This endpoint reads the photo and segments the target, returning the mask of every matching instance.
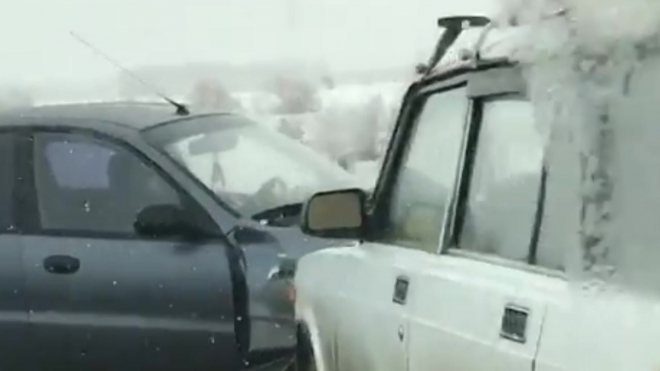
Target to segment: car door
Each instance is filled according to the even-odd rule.
[[[232,369],[238,365],[235,331],[235,313],[232,283],[231,251],[225,240],[194,243],[176,239],[160,239],[136,234],[133,225],[137,212],[151,205],[176,205],[196,216],[203,223],[213,223],[203,209],[152,162],[126,144],[101,135],[84,132],[44,132],[38,131],[22,152],[28,169],[29,189],[36,204],[23,212],[30,225],[22,239],[26,283],[29,296],[30,340],[33,363],[36,368],[76,370],[177,370],[186,369],[205,370]]]
[[[539,253],[537,244],[542,212],[538,206],[543,194],[545,135],[536,123],[531,103],[508,86],[499,91],[497,85],[479,80],[493,81],[496,70],[487,72],[490,76],[474,73],[469,77],[467,92],[471,98],[466,130],[453,200],[450,204],[439,246],[443,249],[423,258],[420,254],[411,264],[415,266],[410,289],[415,292],[410,312],[410,370],[447,369],[476,370],[533,370],[544,320],[547,302],[555,291],[552,287],[560,278],[553,259]],[[408,214],[406,223],[428,220],[429,206],[408,201],[403,204]],[[426,107],[432,101],[452,92],[431,89],[424,98]],[[399,178],[405,177],[405,167],[400,170]],[[537,265],[541,255],[546,266]],[[479,87],[485,87],[486,94],[479,94]],[[504,73],[499,79],[514,78]],[[437,115],[439,120],[446,120],[446,115]],[[401,202],[395,200],[393,208]]]
[[[16,217],[16,210],[24,206],[25,195],[18,192],[16,185],[22,181],[15,165],[15,150],[18,139],[14,132],[0,132],[0,370],[23,370],[27,359],[29,358],[27,333],[28,327],[28,318],[26,305],[25,276],[22,261],[18,233],[20,229]]]

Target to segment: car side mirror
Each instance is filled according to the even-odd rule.
[[[195,218],[190,217],[189,213],[177,205],[162,204],[164,205],[155,205],[146,207],[139,212],[134,223],[134,229],[138,235],[153,238],[159,238],[180,237],[194,240],[209,237],[209,233],[203,228],[198,226],[195,222]]]
[[[295,274],[297,267],[297,259],[288,257],[281,257],[278,266],[280,274],[281,274],[287,277],[293,277]]]
[[[268,278],[271,280],[292,279],[295,275],[297,267],[297,259],[289,257],[283,256],[285,257],[280,257],[277,269],[277,271],[272,275]]]
[[[346,239],[357,239],[362,238],[365,229],[366,221],[366,193],[360,189],[347,189],[342,190],[318,193],[313,196],[306,204],[303,213],[302,231],[306,234],[319,237]]]

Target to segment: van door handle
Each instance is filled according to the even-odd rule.
[[[76,258],[70,256],[64,255],[54,255],[48,257],[44,259],[43,265],[46,270],[51,273],[58,274],[70,274],[74,273],[78,271],[80,267],[80,260]]]
[[[396,280],[394,288],[393,302],[401,305],[405,305],[406,303],[409,284],[409,279],[404,276],[399,276]]]
[[[500,337],[512,341],[520,343],[526,343],[526,328],[529,315],[529,310],[523,307],[511,304],[505,305],[505,307],[501,325]]]

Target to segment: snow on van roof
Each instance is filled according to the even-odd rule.
[[[521,56],[520,52],[529,45],[528,40],[524,38],[529,36],[531,25],[517,25],[515,26],[494,24],[485,28],[477,28],[465,30],[450,48],[436,67],[434,73],[448,70],[467,63],[477,50],[481,59],[496,59],[507,58],[513,60],[519,60]],[[485,37],[479,46],[480,41],[480,37]]]

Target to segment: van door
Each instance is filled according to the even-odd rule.
[[[473,96],[462,166],[456,188],[453,218],[445,230],[442,254],[429,259],[420,259],[413,279],[422,282],[417,289],[411,315],[410,370],[442,369],[522,371],[533,369],[544,321],[547,303],[553,292],[551,288],[559,279],[560,272],[546,268],[554,268],[552,259],[544,259],[544,267],[539,266],[538,239],[542,214],[539,205],[544,193],[544,153],[546,137],[535,123],[532,104],[519,93]]]
[[[444,217],[455,179],[468,108],[465,79],[459,78],[440,83],[438,87],[444,94],[424,95],[409,104],[404,110],[414,106],[416,113],[412,125],[397,128],[394,138],[395,143],[399,141],[404,145],[389,155],[390,159],[398,157],[401,161],[394,182],[392,202],[388,203],[388,220],[378,232],[377,243],[364,244],[347,253],[341,266],[348,271],[341,273],[350,280],[344,283],[345,297],[343,306],[350,312],[341,316],[337,337],[340,370],[409,370],[411,365],[411,347],[416,335],[410,320],[426,283],[419,275],[420,262],[433,256],[437,248]],[[401,116],[407,120],[407,110]]]

